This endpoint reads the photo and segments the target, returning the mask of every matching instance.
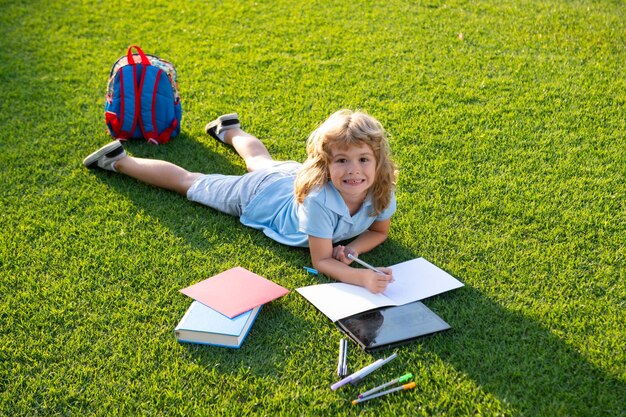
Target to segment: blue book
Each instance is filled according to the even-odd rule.
[[[242,344],[260,311],[262,306],[256,307],[233,318],[232,319],[201,303],[194,300],[189,308],[174,330],[178,342],[204,344],[235,348],[239,348]]]

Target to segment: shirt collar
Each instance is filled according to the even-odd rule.
[[[324,187],[326,191],[325,194],[324,203],[327,208],[345,219],[350,223],[352,223],[352,217],[349,212],[348,208],[336,187],[329,181]],[[368,195],[364,201],[359,211],[367,210],[368,214],[371,210],[368,209],[372,206],[372,201],[371,194],[368,193]]]

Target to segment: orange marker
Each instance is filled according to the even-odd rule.
[[[366,401],[385,395],[395,392],[400,391],[408,390],[416,387],[416,383],[414,382],[410,382],[412,383],[407,384],[391,389],[382,392],[363,398],[353,400],[352,403],[353,405],[362,402]]]

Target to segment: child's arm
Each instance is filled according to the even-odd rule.
[[[318,271],[339,281],[346,283],[362,286],[374,293],[379,293],[385,290],[389,282],[393,281],[392,271],[388,268],[376,267],[385,274],[379,274],[366,268],[353,268],[338,260],[333,257],[333,247],[331,239],[326,239],[309,236],[309,246],[313,265]]]
[[[357,257],[361,254],[369,251],[381,244],[387,239],[390,228],[391,219],[381,221],[377,221],[372,224],[369,229],[360,235],[346,246],[338,245],[334,248],[333,255],[334,258],[348,265],[353,261],[346,256],[350,253]]]

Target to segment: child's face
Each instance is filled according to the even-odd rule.
[[[376,170],[376,159],[370,145],[362,144],[344,148],[331,148],[331,158],[329,166],[330,177],[331,181],[346,202],[362,201],[366,196],[369,189],[374,183]]]

